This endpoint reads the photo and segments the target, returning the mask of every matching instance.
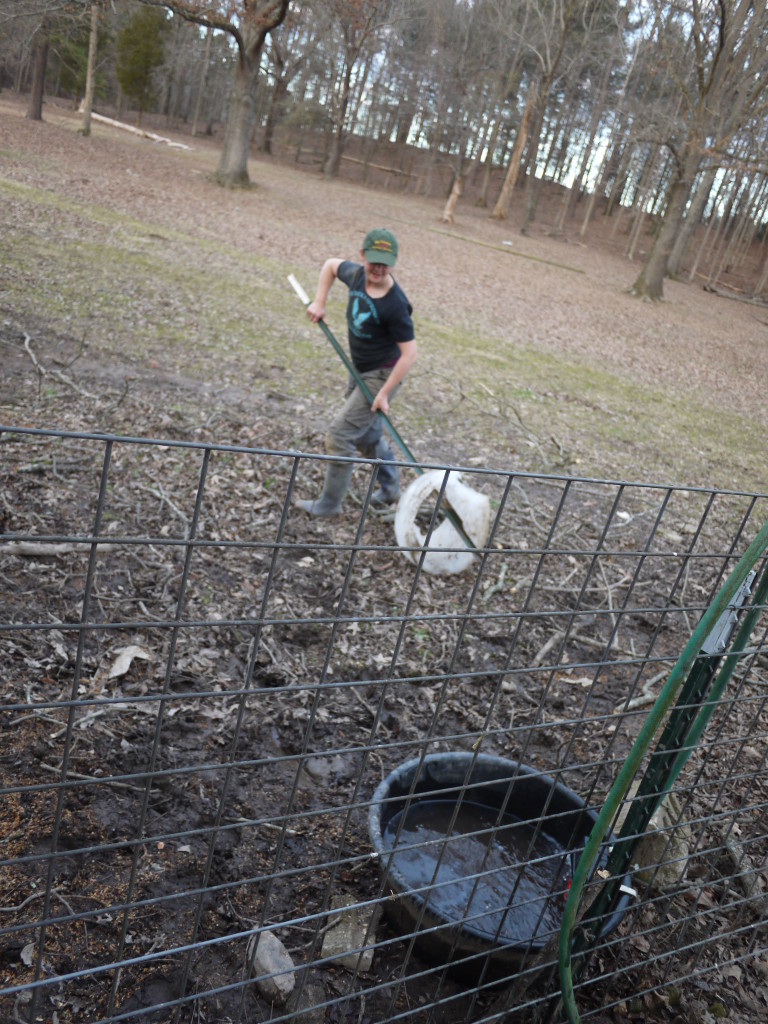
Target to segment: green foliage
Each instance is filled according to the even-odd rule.
[[[140,114],[154,98],[154,75],[164,60],[165,38],[169,25],[165,12],[159,9],[141,7],[118,34],[116,73],[121,88],[126,96],[137,104]]]
[[[88,59],[89,30],[79,25],[74,32],[53,31],[49,37],[51,55],[58,59],[58,84],[60,92],[75,97],[84,93]],[[50,61],[49,75],[52,69],[56,61]]]
[[[73,27],[70,22],[62,21],[61,25],[49,34],[50,53],[48,77],[51,81],[55,75],[58,93],[78,99],[85,94],[90,36],[90,24],[81,23]],[[104,83],[98,72],[99,65],[114,42],[102,18],[99,28],[97,47],[96,93],[101,94],[104,89]]]

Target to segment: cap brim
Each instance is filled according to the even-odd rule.
[[[364,256],[367,261],[371,263],[380,263],[391,267],[395,265],[396,261],[396,256],[393,254],[374,249],[364,250]]]

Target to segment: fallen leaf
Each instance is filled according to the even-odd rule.
[[[108,678],[112,679],[120,677],[126,674],[129,670],[135,658],[137,658],[148,661],[152,661],[152,655],[144,648],[135,645],[131,645],[116,652],[118,656],[113,663],[108,674]]]

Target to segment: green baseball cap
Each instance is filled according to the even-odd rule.
[[[363,253],[366,260],[371,263],[380,263],[391,267],[395,265],[398,253],[398,246],[397,241],[393,233],[385,229],[372,229],[366,236],[363,243]]]

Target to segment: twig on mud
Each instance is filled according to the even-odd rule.
[[[17,718],[12,720],[7,724],[10,726],[14,726],[26,721],[33,719],[48,721],[57,725],[57,726],[61,724],[60,720],[53,716],[42,711],[30,711],[32,712],[20,716]],[[26,702],[31,705],[31,699]]]
[[[566,630],[556,630],[538,652],[532,661],[532,665],[540,665],[555,645],[566,637]],[[580,633],[574,632],[569,634],[568,638],[570,642],[605,651],[607,646],[604,641]],[[608,648],[612,652],[629,657],[633,656],[632,652],[618,647],[614,639]]]
[[[84,333],[80,340],[80,341],[77,353],[68,362],[64,361],[60,361],[60,365],[62,365],[67,369],[74,365],[82,356],[87,346],[85,334]]]
[[[113,412],[121,405],[128,395],[131,389],[134,379],[126,378],[123,384],[123,389],[114,402],[108,407],[107,412]]]
[[[300,944],[299,946],[293,947],[287,950],[288,953],[295,953],[304,949],[309,946],[327,932],[336,927],[339,924],[338,917],[334,917],[324,925],[318,929],[311,929],[312,933],[312,938],[308,939],[307,942]],[[309,931],[309,929],[304,929],[296,928],[295,930]]]
[[[723,849],[731,861],[736,873],[729,879],[733,883],[737,883],[748,900],[752,900],[757,895],[763,901],[763,893],[757,880],[761,872],[755,868],[744,849],[740,849],[737,843],[729,836],[724,836],[722,844]]]
[[[371,716],[375,721],[376,717],[376,709],[358,692],[356,687],[352,686],[350,690],[352,695],[363,707]]]
[[[613,709],[617,713],[628,712],[652,703],[656,700],[657,695],[650,692],[650,688],[668,675],[668,670],[664,669],[647,680],[641,687],[640,696],[633,698],[625,704],[619,704]]]
[[[167,504],[177,517],[180,518],[185,525],[185,539],[187,539],[189,534],[189,519],[171,500],[165,493],[161,484],[158,483],[156,488],[145,485],[138,485],[138,489],[145,491],[157,498],[163,503]]]
[[[24,339],[24,346],[25,350],[31,359],[41,378],[46,375],[50,375],[74,390],[81,395],[94,401],[97,397],[79,386],[64,374],[59,371],[46,369],[38,360],[32,351],[31,346],[31,336],[25,332]]]
[[[460,383],[451,378],[451,383],[458,389],[459,395],[458,401],[447,410],[450,413],[454,412],[463,401],[467,401],[484,414],[507,422],[514,418],[530,444],[535,447],[542,456],[544,455],[544,446],[538,435],[527,426],[518,408],[512,403],[504,403],[495,392],[480,380],[478,384],[479,388],[487,394],[497,405],[496,409],[490,409],[465,392]],[[549,439],[554,445],[560,454],[564,454],[562,446],[552,435]],[[449,379],[446,375],[442,375],[445,379]]]
[[[45,895],[45,891],[33,893],[17,905],[11,906],[0,906],[0,913],[11,913],[18,912],[35,899],[43,898]]]
[[[541,665],[545,658],[555,646],[565,638],[566,630],[556,630],[539,650],[532,660],[532,664],[535,666]]]
[[[503,588],[508,566],[505,561],[502,565],[497,581],[486,589],[482,595],[481,600],[483,603],[487,603],[493,595],[502,590]]]
[[[692,633],[692,627],[685,603],[685,596],[689,582],[691,562],[687,561],[683,573],[683,581],[678,600],[682,614],[686,624],[686,630]]]
[[[33,900],[44,897],[47,893],[44,890],[30,895],[18,905],[9,907],[5,906],[0,906],[0,912],[8,913],[17,912],[22,909]],[[61,894],[60,890],[56,888],[49,889],[50,894],[60,901],[73,918],[76,913],[71,905]],[[82,920],[86,950],[88,949],[88,934],[86,921]]]
[[[350,692],[361,704],[371,716],[375,723],[377,720],[377,710],[358,692],[356,687],[352,687]],[[377,727],[387,739],[392,736],[392,731],[383,722],[380,717],[377,723]]]
[[[68,779],[69,777],[127,790],[132,792],[143,793],[145,789],[109,778],[100,778],[79,773],[68,769],[67,774]],[[56,774],[61,774],[61,767],[57,767],[44,762],[40,762],[41,768]]]
[[[77,728],[81,729],[97,718],[102,716],[106,713],[106,709],[96,709],[87,713],[81,718],[77,719],[76,724]],[[68,727],[64,726],[56,732],[51,734],[50,738],[55,740],[66,734]],[[113,735],[110,730],[104,730]]]
[[[615,632],[618,624],[616,616],[614,612],[614,607],[612,597],[612,590],[619,587],[629,578],[625,576],[622,580],[617,583],[612,585],[608,580],[603,563],[602,558],[597,558],[597,564],[605,586],[606,599],[608,604],[610,618]]]

